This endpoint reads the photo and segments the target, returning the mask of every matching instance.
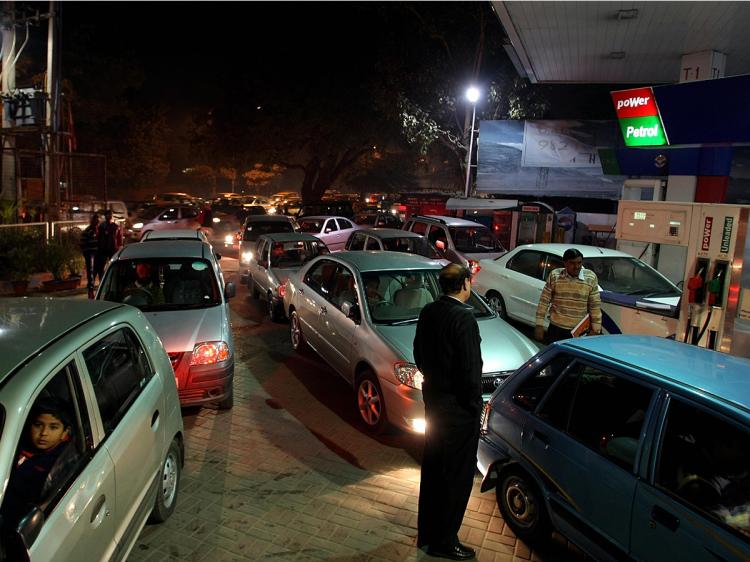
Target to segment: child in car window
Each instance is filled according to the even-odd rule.
[[[4,529],[12,531],[35,504],[39,505],[43,499],[43,492],[53,466],[68,446],[72,446],[71,440],[72,434],[71,418],[68,407],[63,401],[52,398],[39,399],[33,407],[21,443],[19,453],[11,474],[1,510]]]

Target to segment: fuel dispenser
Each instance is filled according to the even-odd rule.
[[[691,344],[739,356],[750,357],[750,270],[743,273],[743,264],[750,259],[750,238],[747,231],[750,206],[717,204],[657,202],[628,200],[619,202],[616,234],[618,241],[685,246],[687,251],[684,267],[683,294],[680,304],[676,339]]]

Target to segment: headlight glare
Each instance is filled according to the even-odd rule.
[[[242,263],[249,263],[253,258],[253,252],[251,251],[246,251],[248,252],[243,252],[241,257]]]
[[[396,377],[401,383],[413,388],[420,390],[422,389],[423,377],[421,372],[415,364],[406,362],[396,362],[394,365],[394,373]]]
[[[190,362],[190,366],[197,365],[203,365],[214,364],[228,359],[229,355],[229,349],[227,343],[223,341],[217,341],[213,342],[205,342],[197,343],[194,347]]]
[[[144,224],[143,222],[138,222],[136,223],[131,226],[135,229],[139,229],[143,228]]]

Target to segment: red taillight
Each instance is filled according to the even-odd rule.
[[[474,260],[469,260],[469,265],[470,271],[472,275],[476,275],[481,269],[481,266],[478,261]]]
[[[279,285],[278,289],[277,290],[278,296],[283,299],[286,293],[286,286],[285,284],[283,285]]]

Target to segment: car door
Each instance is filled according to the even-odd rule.
[[[269,254],[268,249],[270,244],[267,239],[261,238],[258,242],[256,251],[254,253],[254,258],[250,263],[250,273],[256,289],[262,294],[266,294],[267,288],[267,273]]]
[[[342,264],[338,264],[334,278],[333,288],[327,298],[328,303],[321,312],[320,317],[321,334],[322,338],[320,353],[329,364],[343,376],[348,379],[351,372],[350,364],[355,331],[358,325],[353,320],[345,316],[342,311],[342,305],[346,302],[351,306],[358,305],[357,289],[354,272]]]
[[[87,400],[80,375],[81,368],[75,357],[71,356],[63,362],[63,367],[45,381],[37,397],[52,396],[69,404],[74,417],[72,441],[68,452],[75,452],[64,465],[70,467],[61,474],[60,482],[51,489],[49,497],[43,497],[44,523],[37,537],[29,547],[30,560],[108,560],[116,550],[114,511],[116,507],[116,495],[115,468],[106,448],[101,446],[92,430],[95,405]],[[68,453],[64,452],[57,458],[61,459]]]
[[[162,391],[162,376],[175,376],[171,373],[160,373],[150,364],[140,340],[128,326],[119,325],[84,349],[81,353],[91,391],[98,407],[97,425],[116,470],[116,508],[113,512],[115,537],[121,547],[130,544],[153,507],[159,483],[158,477],[165,448],[164,425],[162,421],[165,406]]]
[[[343,245],[340,241],[338,235],[338,226],[334,218],[328,218],[323,225],[323,234],[321,236],[331,251],[334,252],[343,249]]]
[[[521,441],[522,453],[531,465],[539,468],[548,483],[550,514],[557,527],[566,534],[602,549],[595,557],[608,558],[612,552],[624,557],[629,549],[631,507],[638,478],[637,473],[643,430],[654,407],[655,390],[638,382],[626,374],[586,361],[575,359],[569,365],[532,415],[527,418]]]
[[[337,263],[331,260],[324,259],[313,263],[304,275],[302,288],[298,289],[298,297],[295,302],[304,335],[308,342],[319,354],[323,355],[323,340],[321,332],[321,316],[327,313],[327,307],[331,305],[328,299],[333,287],[334,280]]]
[[[339,217],[336,220],[339,230],[337,234],[337,241],[340,245],[340,248],[343,249],[349,237],[355,229],[355,227],[353,223],[347,219]]]
[[[631,555],[638,560],[689,560],[699,562],[750,560],[750,428],[739,420],[678,396],[669,396],[665,398],[664,421],[657,429],[657,446],[653,464],[637,484],[631,522]]]
[[[541,252],[529,250],[521,250],[511,258],[504,270],[500,269],[499,274],[502,293],[509,316],[530,325],[535,325],[536,311],[545,282],[542,279],[542,267],[545,262],[545,256]]]

